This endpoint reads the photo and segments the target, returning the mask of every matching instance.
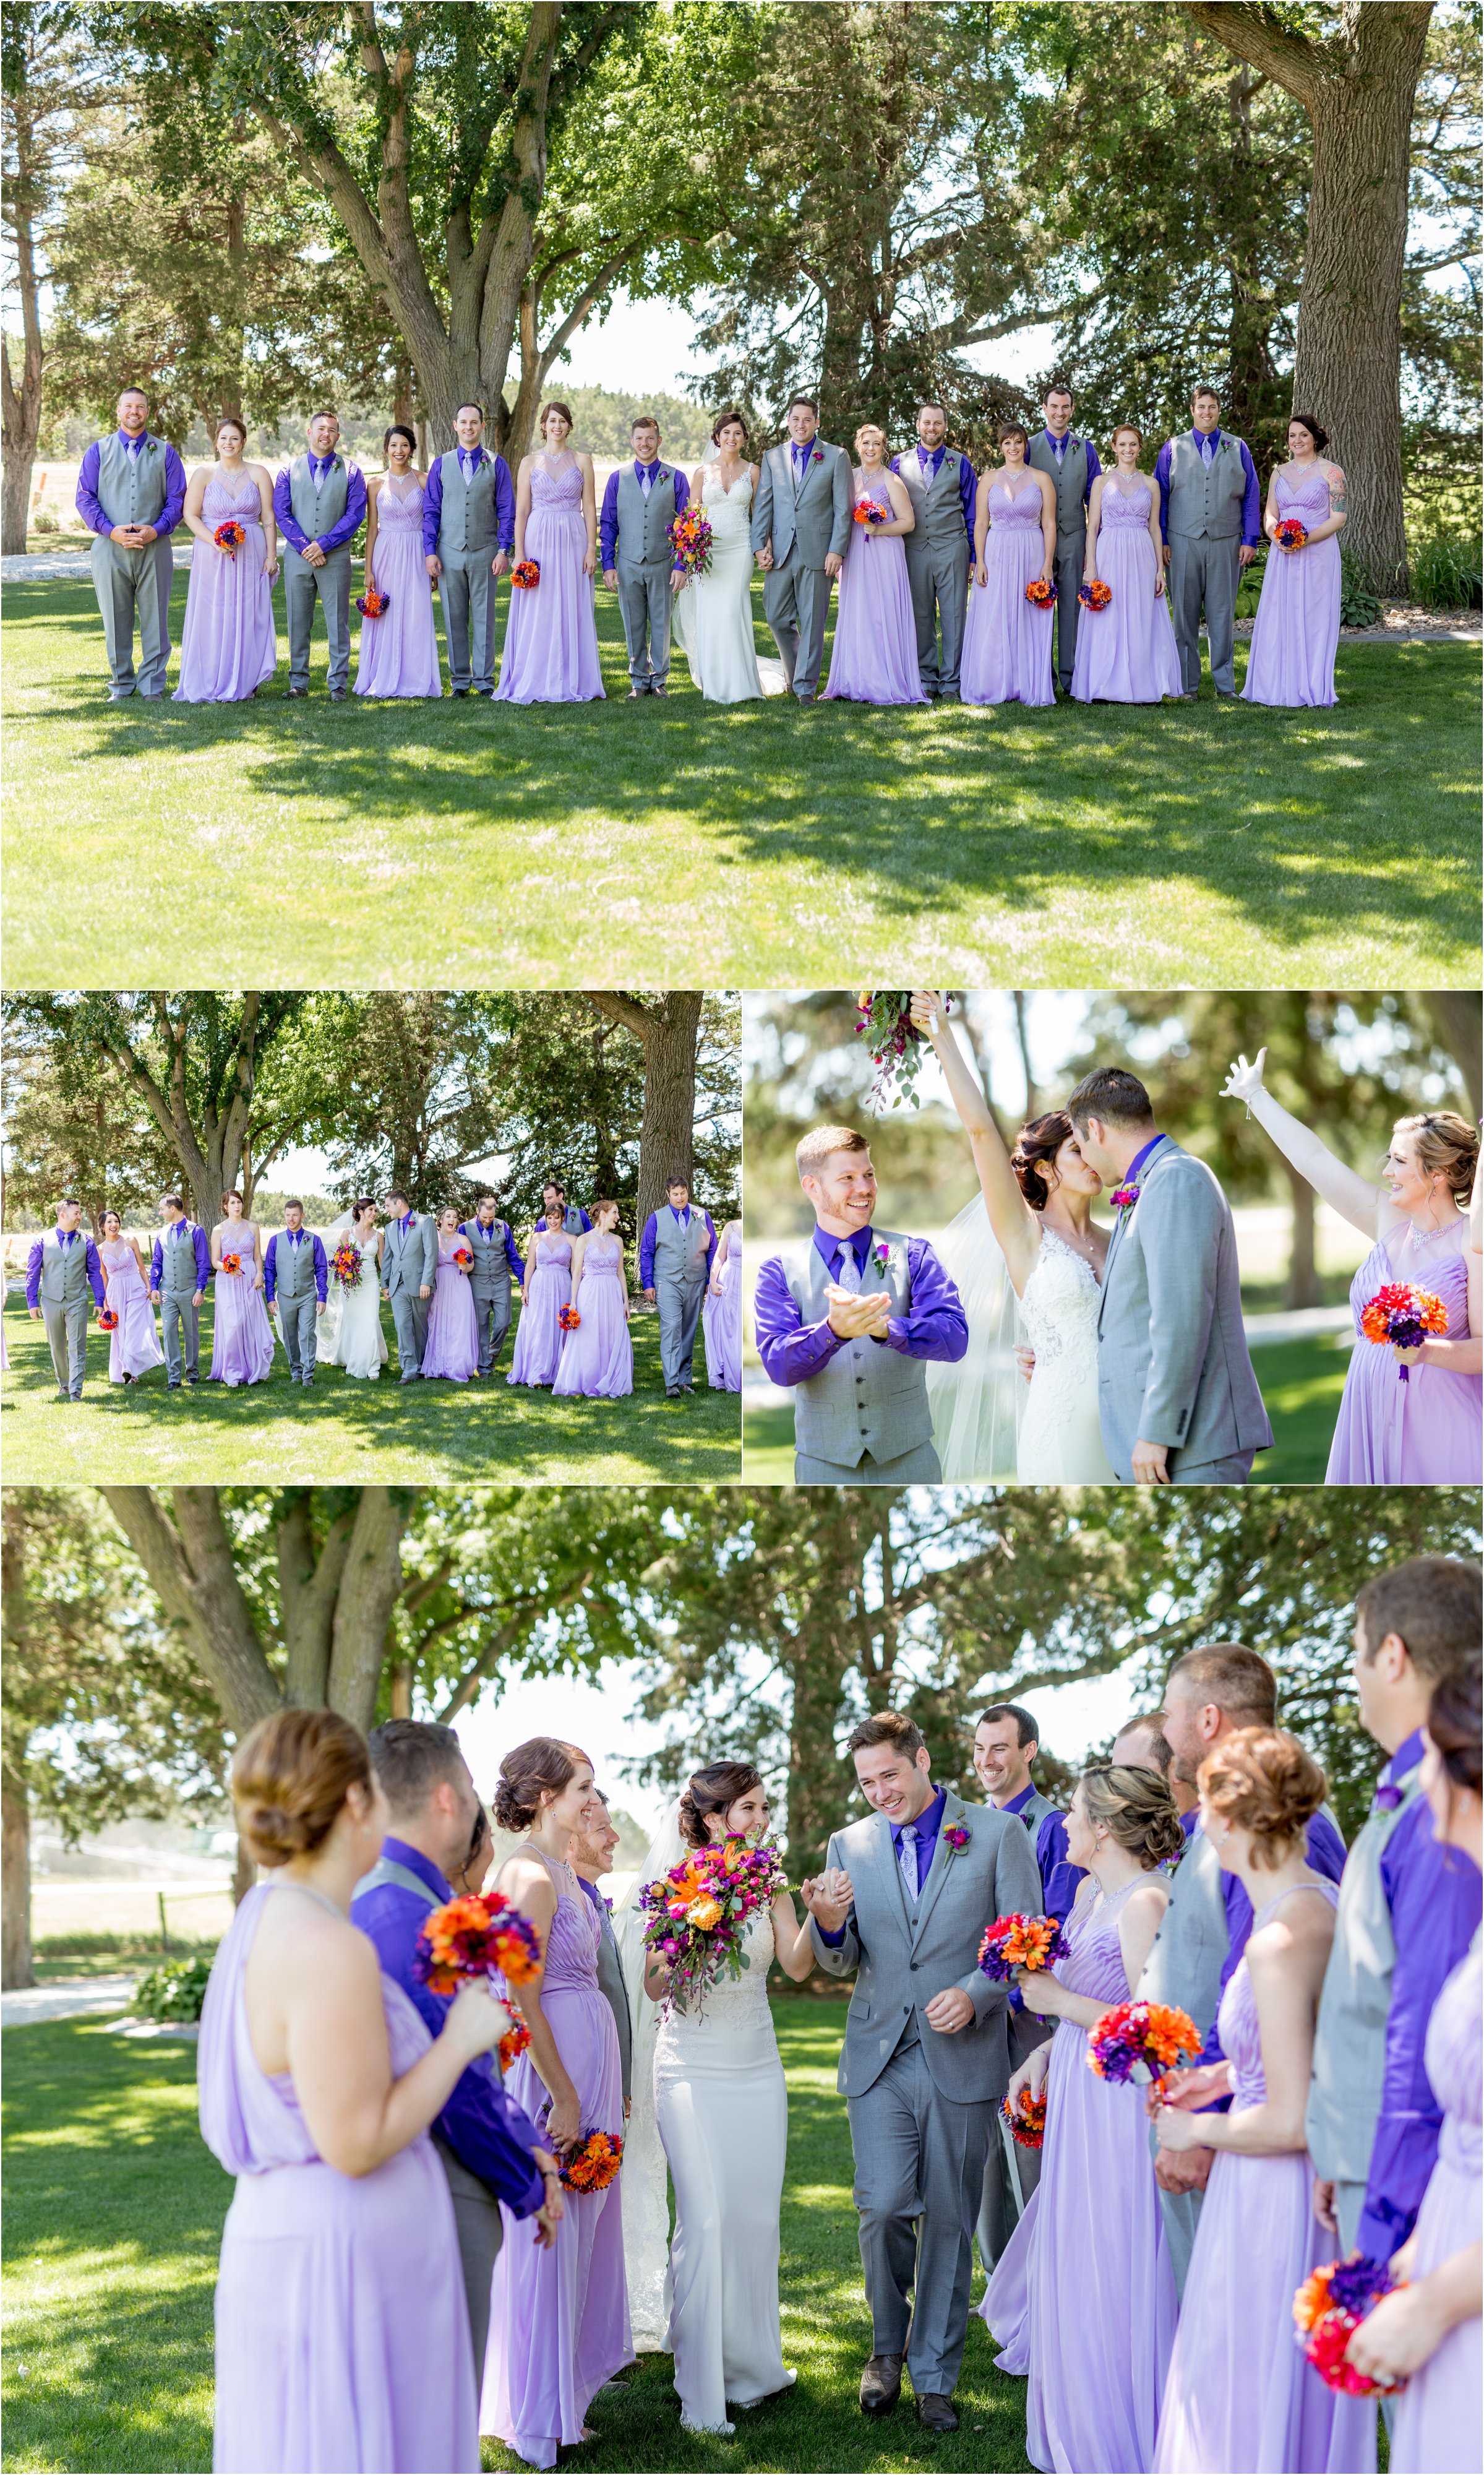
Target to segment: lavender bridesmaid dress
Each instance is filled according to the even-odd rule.
[[[1481,2226],[1481,2169],[1484,2165],[1484,2133],[1481,2129],[1481,2038],[1484,2034],[1484,1992],[1479,1933],[1445,1983],[1429,2019],[1424,2054],[1427,2080],[1445,2109],[1438,2156],[1419,2213],[1414,2278],[1425,2276],[1451,2253],[1479,2241]],[[1484,2464],[1480,2400],[1484,2378],[1480,2317],[1457,2324],[1398,2398],[1390,2457],[1392,2475],[1459,2475]]]
[[[469,1277],[453,1266],[454,1246],[439,1239],[438,1276],[429,1309],[421,1370],[423,1377],[466,1382],[475,1375],[478,1366],[477,1317]],[[469,1252],[465,1240],[458,1239],[455,1244]]]
[[[423,488],[416,483],[405,500],[395,495],[388,480],[382,481],[377,495],[377,530],[373,565],[375,583],[389,596],[389,607],[379,619],[361,619],[354,694],[377,698],[437,698],[443,695],[432,600],[432,585],[426,569],[422,536]]]
[[[179,683],[173,700],[209,702],[246,699],[274,674],[278,659],[272,582],[262,572],[266,547],[257,484],[247,477],[231,489],[213,477],[205,486],[202,518],[212,530],[231,517],[244,526],[247,540],[232,555],[198,539],[193,540]]]
[[[1413,1365],[1404,1385],[1392,1350],[1359,1336],[1351,1355],[1326,1472],[1326,1483],[1478,1484],[1484,1472],[1484,1442],[1481,1438],[1484,1378],[1423,1364]],[[1357,1336],[1363,1308],[1382,1286],[1400,1281],[1431,1290],[1448,1310],[1449,1337],[1465,1337],[1469,1333],[1465,1223],[1436,1234],[1446,1244],[1436,1252],[1412,1248],[1404,1231],[1397,1262],[1379,1240],[1354,1275],[1350,1295]]]
[[[563,1335],[560,1360],[552,1385],[552,1394],[614,1398],[633,1393],[633,1352],[621,1288],[624,1273],[623,1246],[618,1235],[593,1235],[587,1238],[575,1305],[581,1317],[577,1329]]]
[[[991,2278],[980,2312],[1006,2350],[996,2361],[1003,2371],[1029,2372],[1026,2448],[1033,2467],[1135,2475],[1151,2466],[1177,2317],[1177,2299],[1154,2174],[1142,2087],[1107,2084],[1087,2067],[1087,2030],[1068,2021],[1057,2021],[1046,2080],[1047,2119],[1040,2179]],[[1081,1891],[1068,1924],[1071,1954],[1056,1973],[1067,1989],[1112,2004],[1130,1997],[1118,1935],[1121,1907],[1136,1882],[1107,1899],[1090,1882]]]
[[[157,1333],[154,1311],[133,1247],[122,1240],[101,1243],[98,1252],[106,1282],[106,1306],[119,1316],[117,1328],[109,1335],[109,1381],[119,1384],[163,1362],[163,1353]]]
[[[582,475],[574,460],[554,474],[538,457],[530,475],[531,506],[525,532],[525,557],[540,564],[540,581],[534,589],[512,589],[496,699],[524,703],[596,700],[604,698],[596,628],[594,578],[583,572],[587,536],[582,509]]]
[[[276,1338],[262,1291],[255,1287],[255,1234],[252,1224],[241,1220],[232,1224],[221,1224],[215,1234],[220,1253],[235,1252],[241,1256],[241,1268],[235,1275],[217,1270],[214,1277],[212,1355],[208,1377],[231,1387],[266,1382],[272,1373]]]
[[[481,2431],[497,2435],[530,2466],[552,2468],[559,2448],[579,2442],[587,2408],[595,2393],[633,2358],[624,2266],[620,2179],[598,2193],[564,2192],[564,2217],[550,2250],[537,2248],[529,2231],[503,2209],[504,2238],[496,2265],[479,2422]],[[549,1867],[559,1899],[547,1940],[541,2003],[579,2096],[582,2131],[623,2131],[621,2071],[617,2027],[596,1975],[600,1932],[597,1915],[566,1867]],[[548,2095],[527,2054],[519,2058],[504,2081],[509,2095],[539,2123]]]
[[[866,527],[852,524],[839,584],[839,604],[825,698],[841,698],[880,705],[926,703],[917,662],[915,625],[902,538],[874,536]],[[858,470],[854,477],[857,497],[871,497],[890,521],[896,517],[884,482],[868,483]]]
[[[1341,563],[1339,536],[1332,535],[1289,554],[1269,543],[1242,695],[1245,699],[1277,706],[1329,706],[1335,704],[1334,669],[1340,628]],[[1329,487],[1322,472],[1313,473],[1297,488],[1280,469],[1276,481],[1279,519],[1296,514],[1311,531],[1330,515]]]
[[[538,1233],[529,1262],[526,1295],[519,1320],[508,1385],[551,1385],[559,1364],[563,1336],[558,1315],[571,1301],[572,1240],[562,1233]]]
[[[713,1297],[709,1285],[703,1306],[704,1339],[709,1386],[736,1392],[742,1389],[741,1355],[742,1330],[742,1264],[740,1255],[730,1252],[717,1274],[721,1294]]]
[[[1180,693],[1180,671],[1167,596],[1155,594],[1158,569],[1148,527],[1153,501],[1151,485],[1145,480],[1127,495],[1110,478],[1104,480],[1096,551],[1096,574],[1111,589],[1112,599],[1103,611],[1079,610],[1071,697],[1079,701],[1154,702]]]
[[[1051,654],[1054,607],[1039,608],[1025,599],[1027,585],[1040,574],[1044,561],[1041,493],[1033,476],[1016,488],[998,478],[989,487],[990,525],[985,539],[986,584],[982,588],[971,580],[961,670],[961,694],[963,703],[987,704],[1015,701],[1037,706],[1055,703]]]
[[[288,2074],[264,2074],[254,2056],[243,1997],[243,1974],[266,1899],[280,1894],[267,1883],[247,1892],[214,1961],[203,2010],[198,2065],[200,2121],[205,2142],[237,2185],[223,2232],[215,2305],[215,2470],[227,2475],[341,2475],[341,2470],[478,2470],[476,2390],[455,2224],[446,2177],[426,2130],[366,2176],[345,2176],[318,2157]],[[430,2045],[428,2030],[401,1988],[381,1976],[392,2072],[401,2076]]]
[[[1295,2291],[1313,2268],[1335,2257],[1335,2242],[1312,2215],[1313,2169],[1304,2151],[1263,2156],[1218,2152],[1200,2216],[1164,2397],[1154,2464],[1159,2475],[1222,2475],[1238,2468],[1254,2475],[1324,2475],[1374,2464],[1375,2404],[1331,2392],[1306,2363],[1295,2340],[1292,2308]],[[1222,1997],[1218,2025],[1222,2049],[1232,2065],[1236,2105],[1258,2106],[1267,2095],[1255,2002],[1244,1956]],[[1290,1893],[1257,1910],[1252,1928],[1256,1930]],[[1322,1880],[1314,1887],[1334,1908],[1338,1887]]]

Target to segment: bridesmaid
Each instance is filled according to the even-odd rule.
[[[450,1206],[438,1213],[438,1275],[429,1311],[421,1371],[425,1378],[468,1382],[478,1370],[477,1318],[467,1266],[455,1262],[457,1254],[471,1255],[469,1243],[460,1233],[458,1213]]]
[[[1245,699],[1278,706],[1326,706],[1335,704],[1334,667],[1339,636],[1342,576],[1338,536],[1347,520],[1346,480],[1341,469],[1322,456],[1328,435],[1311,417],[1295,415],[1288,426],[1289,463],[1277,468],[1269,484],[1263,525],[1272,546],[1267,556],[1242,695]],[[1307,542],[1288,551],[1277,542],[1278,524],[1293,515],[1306,527]]]
[[[703,1327],[709,1387],[734,1391],[742,1389],[741,1356],[742,1325],[742,1223],[732,1219],[720,1231],[703,1309]]]
[[[411,429],[394,423],[383,435],[386,476],[368,497],[368,526],[365,555],[365,594],[375,585],[388,596],[388,609],[379,619],[361,619],[355,694],[384,698],[442,697],[442,689],[432,595],[422,548],[423,482],[411,464],[417,445]]]
[[[535,1231],[525,1253],[526,1274],[521,1288],[523,1307],[507,1384],[540,1387],[551,1385],[558,1369],[563,1335],[559,1320],[560,1311],[572,1302],[572,1239],[565,1234],[563,1211],[558,1207],[547,1212],[544,1227]]]
[[[1228,2469],[1306,2470],[1362,2466],[1374,2408],[1327,2389],[1293,2342],[1293,2295],[1313,2269],[1334,2256],[1334,2242],[1313,2215],[1314,2173],[1305,2150],[1304,2118],[1318,2004],[1334,1934],[1337,1887],[1306,1864],[1305,1826],[1325,1802],[1325,1775],[1295,1738],[1275,1728],[1253,1726],[1233,1730],[1199,1770],[1200,1826],[1253,1905],[1252,1932],[1221,2000],[1217,2028],[1226,2060],[1171,2074],[1167,2102],[1150,2108],[1163,2152],[1216,2152],[1199,2219],[1164,2396],[1154,2465],[1163,2475],[1227,2475]],[[1194,2111],[1229,2097],[1230,2112]]]
[[[119,1319],[109,1337],[109,1381],[130,1386],[140,1373],[164,1361],[149,1296],[148,1266],[136,1242],[125,1237],[119,1213],[111,1210],[104,1213],[99,1256],[106,1279],[105,1304]]]
[[[276,1336],[265,1307],[261,1233],[243,1216],[241,1196],[234,1191],[222,1194],[223,1220],[212,1233],[210,1242],[211,1262],[215,1273],[212,1353],[208,1381],[224,1383],[230,1388],[267,1381],[273,1370]],[[240,1266],[234,1274],[224,1267],[227,1255],[237,1257]]]
[[[880,427],[865,424],[856,432],[855,445],[859,460],[853,478],[856,503],[867,498],[885,512],[882,523],[868,526],[853,523],[839,585],[839,600],[825,697],[883,705],[926,703],[917,661],[915,626],[902,537],[914,528],[914,512],[905,484],[887,467],[887,440]]]
[[[374,1944],[348,1920],[353,1890],[377,1859],[390,1818],[359,1731],[329,1710],[290,1708],[259,1722],[235,1752],[231,1778],[243,1847],[276,1877],[248,1891],[214,1959],[201,2020],[198,2080],[202,2137],[237,2187],[223,2230],[216,2297],[215,2467],[229,2475],[297,2475],[297,2470],[478,2470],[476,2382],[452,2202],[429,2131],[469,2065],[495,2047],[512,2017],[483,1981],[461,1988],[435,2041],[406,1994],[379,1971]]]
[[[1425,2074],[1444,2110],[1439,2151],[1412,2237],[1391,2262],[1395,2277],[1409,2281],[1406,2291],[1382,2299],[1357,2329],[1347,2351],[1351,2364],[1372,2378],[1408,2377],[1397,2402],[1390,2452],[1392,2475],[1463,2475],[1484,2463],[1481,2391],[1484,2387],[1484,2352],[1481,2348],[1481,2160],[1484,2156],[1480,2053],[1484,2036],[1484,1990],[1478,1933],[1446,1981],[1429,2019],[1425,2047]],[[1440,1680],[1432,1692],[1422,1777],[1437,1839],[1481,1869],[1481,1722],[1479,1672],[1478,1667]]]
[[[1224,1095],[1243,1100],[1284,1157],[1344,1219],[1375,1242],[1350,1286],[1350,1302],[1358,1338],[1351,1354],[1326,1473],[1326,1483],[1479,1484],[1484,1469],[1481,1413],[1484,1396],[1484,1196],[1478,1178],[1479,1136],[1453,1111],[1427,1112],[1396,1121],[1379,1188],[1340,1161],[1320,1139],[1277,1103],[1263,1086],[1264,1048],[1251,1067],[1243,1056],[1229,1071]],[[1448,1312],[1448,1333],[1410,1351],[1373,1343],[1362,1336],[1362,1311],[1382,1285],[1419,1285],[1440,1297]],[[1399,1380],[1401,1361],[1411,1369],[1406,1384]]]
[[[633,1392],[633,1354],[629,1327],[629,1296],[623,1246],[618,1232],[619,1205],[611,1201],[598,1201],[592,1206],[593,1231],[578,1237],[572,1246],[571,1277],[573,1299],[581,1318],[577,1327],[563,1336],[560,1360],[552,1385],[552,1394],[618,1398]]]
[[[540,426],[545,447],[522,458],[518,478],[513,571],[527,559],[538,563],[541,577],[534,589],[512,588],[497,698],[523,703],[596,700],[604,697],[596,639],[594,580],[598,555],[594,471],[590,454],[567,448],[573,418],[566,404],[553,401],[543,408]]]
[[[961,701],[981,705],[1015,701],[1037,706],[1055,703],[1051,649],[1054,603],[1041,609],[1026,600],[1026,587],[1036,578],[1054,582],[1057,527],[1055,488],[1049,477],[1028,466],[1026,430],[1011,424],[998,433],[1002,466],[985,471],[977,487],[974,561],[961,671]]]
[[[1087,1872],[1066,1924],[1072,1951],[1058,1973],[1020,1978],[1026,2010],[1057,2021],[1052,2041],[1035,2048],[1009,2082],[1012,2099],[1023,2086],[1046,2093],[1047,2109],[1040,2179],[989,2282],[980,2314],[1006,2345],[998,2368],[1029,2374],[1026,2448],[1033,2465],[1044,2469],[1141,2470],[1151,2465],[1178,2313],[1140,2088],[1104,2082],[1088,2069],[1086,2033],[1106,2008],[1131,1997],[1169,1899],[1156,1870],[1184,1853],[1185,1840],[1167,1783],[1156,1772],[1109,1765],[1083,1775],[1067,1816],[1066,1860]]]
[[[1165,590],[1157,492],[1139,467],[1143,434],[1131,424],[1121,424],[1112,434],[1113,471],[1101,472],[1093,481],[1088,511],[1084,583],[1100,579],[1109,586],[1112,600],[1103,611],[1080,611],[1070,697],[1081,701],[1154,702],[1180,693],[1180,665]]]
[[[227,415],[217,427],[215,465],[197,468],[187,486],[182,515],[198,545],[193,551],[182,632],[181,672],[174,700],[200,702],[241,700],[252,698],[276,671],[277,640],[272,587],[279,566],[271,478],[262,464],[244,464],[245,428],[235,416]],[[243,526],[246,539],[236,551],[217,549],[214,532],[229,518]]]
[[[572,1745],[540,1736],[515,1749],[501,1763],[494,1804],[497,1826],[525,1836],[497,1875],[497,1888],[532,1921],[542,1940],[545,1972],[537,1983],[522,1985],[520,2006],[532,2041],[507,2076],[508,2093],[539,2124],[545,2115],[550,2147],[562,2156],[593,2131],[621,2135],[624,2121],[620,2054],[614,2014],[597,1979],[600,1922],[566,1857],[572,1837],[602,1814],[588,1758]],[[558,2451],[595,2438],[584,2418],[594,2393],[633,2359],[624,2267],[620,2185],[617,2178],[597,2192],[565,2191],[563,2216],[550,2249],[539,2249],[507,2212],[495,2275],[479,2422],[532,2467],[554,2467]]]

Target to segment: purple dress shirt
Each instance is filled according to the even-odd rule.
[[[621,466],[610,476],[606,484],[599,518],[600,564],[605,573],[613,569],[616,562],[619,529],[618,499]],[[651,489],[655,479],[673,473],[675,516],[682,514],[689,503],[689,483],[686,476],[678,469],[664,464],[658,457],[648,467],[636,457],[632,469],[643,490],[646,472]]]
[[[1044,1913],[1063,1922],[1070,1912],[1085,1871],[1068,1862],[1066,1818],[1059,1811],[1041,1817],[1036,1835],[1036,1858],[1042,1880]],[[997,1809],[1011,1814],[1020,1814],[1034,1792],[1034,1783]]]
[[[973,549],[974,520],[977,481],[971,465],[967,456],[960,456],[960,487],[961,506],[971,553]],[[930,453],[919,445],[915,450],[918,465],[926,486],[941,468],[945,449],[941,447]],[[891,459],[890,470],[900,477],[903,458],[899,454]]]
[[[85,1248],[87,1276],[99,1310],[103,1310],[106,1299],[106,1288],[100,1262],[94,1242],[81,1232],[64,1233],[59,1228],[56,1234],[63,1248],[76,1244]],[[28,1308],[35,1309],[39,1305],[39,1287],[45,1241],[37,1239],[29,1250],[26,1287]]]
[[[192,1230],[193,1247],[196,1274],[195,1287],[204,1295],[210,1280],[210,1264],[208,1243],[204,1229],[197,1225]],[[162,1287],[163,1251],[165,1244],[177,1244],[182,1241],[166,1231],[156,1238],[153,1249],[150,1281],[151,1288]],[[188,1224],[183,1220],[171,1224],[171,1230],[184,1230]]]
[[[945,1809],[946,1790],[939,1787],[931,1802],[910,1826],[915,1830],[916,1887],[919,1894],[931,1869]],[[903,1833],[909,1825],[889,1825],[892,1847],[893,1862],[900,1872]],[[819,1927],[820,1939],[832,1948],[839,1948],[843,1942],[845,1930],[843,1926],[831,1932]]]
[[[92,442],[85,451],[80,469],[75,502],[89,530],[107,537],[113,527],[97,498],[100,454],[100,442]],[[181,521],[187,481],[176,449],[164,441],[166,455],[166,498],[164,506],[153,528],[160,539],[168,536]],[[121,429],[116,433],[128,452],[136,453],[152,435],[147,429],[132,440]]]
[[[1082,444],[1086,457],[1086,478],[1083,491],[1084,508],[1088,502],[1093,480],[1100,476],[1102,469],[1096,449],[1090,439],[1079,439],[1077,435],[1069,430],[1059,439],[1044,427],[1040,436],[1056,457],[1059,468],[1069,445]]]
[[[277,1233],[268,1242],[264,1263],[266,1302],[270,1305],[274,1302],[276,1282],[276,1251],[280,1244],[289,1247],[297,1243],[311,1245],[313,1252],[313,1264],[317,1295],[320,1305],[326,1303],[328,1294],[328,1266],[324,1246],[318,1237],[305,1230],[296,1236],[286,1231]]]
[[[754,1323],[759,1354],[771,1381],[783,1387],[794,1386],[817,1373],[845,1342],[830,1327],[827,1316],[810,1328],[803,1325],[800,1311],[788,1287],[781,1259],[773,1257],[761,1267],[754,1301]],[[968,1341],[967,1324],[956,1287],[926,1239],[910,1237],[907,1242],[912,1302],[909,1315],[889,1317],[884,1343],[912,1357],[956,1362],[965,1355]],[[813,1241],[832,1274],[838,1272],[844,1243],[850,1244],[863,1270],[874,1235],[869,1225],[843,1241],[815,1226]]]
[[[524,1282],[524,1266],[514,1245],[512,1231],[506,1223],[503,1240],[503,1249],[512,1276],[519,1282]],[[488,1245],[492,1240],[476,1219],[460,1225],[459,1234],[469,1239],[472,1244]]]
[[[348,491],[346,510],[337,524],[315,540],[328,556],[352,540],[366,517],[366,491],[364,478],[358,468],[351,465],[348,469]],[[293,515],[290,500],[291,478],[290,467],[281,468],[275,480],[273,494],[274,512],[280,531],[301,557],[310,544],[308,539]],[[311,473],[322,476],[333,463],[336,456],[319,457],[308,455]]]
[[[1257,547],[1261,542],[1260,497],[1256,471],[1245,441],[1238,441],[1246,481],[1243,509],[1242,537],[1244,547]],[[1159,493],[1161,536],[1168,542],[1167,512],[1172,442],[1168,442],[1159,449],[1156,461],[1155,478]],[[1213,455],[1223,435],[1219,426],[1208,434]],[[1192,429],[1188,434],[1203,453],[1203,434]]]
[[[518,2218],[531,2216],[544,2204],[545,2185],[531,2153],[546,2144],[533,2122],[503,2090],[493,2058],[485,2053],[465,2070],[432,2126],[467,2168],[486,2183]],[[431,1910],[413,1893],[392,1882],[353,1899],[350,1919],[375,1945],[382,1972],[405,1992],[434,2037],[441,2032],[452,1997],[436,1994],[413,1976],[412,1963],[417,1938]],[[452,1898],[451,1887],[428,1857],[393,1835],[383,1840],[383,1856],[425,1880],[441,1904]]]
[[[642,1290],[654,1287],[654,1252],[659,1213],[649,1215],[642,1235],[640,1254],[640,1284]],[[716,1230],[709,1214],[703,1213],[699,1215],[705,1221],[710,1240],[706,1262],[706,1276],[709,1282],[718,1241]],[[687,1206],[684,1211],[676,1213],[673,1206],[668,1204],[662,1209],[670,1213],[678,1225],[685,1225],[694,1207]]]
[[[514,551],[516,496],[507,462],[501,455],[489,456],[481,447],[474,451],[472,459],[465,450],[457,449],[467,483],[480,464],[493,463],[499,549],[508,556]],[[426,482],[423,514],[423,541],[425,555],[436,554],[443,491],[442,458],[434,458]]]

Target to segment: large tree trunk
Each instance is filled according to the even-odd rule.
[[[1481,1027],[1484,1023],[1484,1002],[1477,992],[1432,992],[1423,1000],[1440,1045],[1447,1049],[1464,1078],[1470,1097],[1470,1113],[1476,1121],[1484,1113],[1484,1074],[1481,1070]]]
[[[1308,1180],[1284,1163],[1289,1182],[1292,1211],[1291,1249],[1285,1301],[1289,1309],[1306,1309],[1320,1303],[1315,1248],[1315,1194]]]
[[[375,1723],[379,1681],[387,1651],[392,1615],[401,1585],[400,1548],[410,1507],[407,1491],[367,1486],[361,1491],[334,1612],[328,1697],[329,1705],[366,1733]]]
[[[644,1045],[645,1066],[638,1188],[637,1214],[640,1226],[665,1202],[667,1184],[673,1177],[683,1177],[689,1185],[693,1174],[696,1047],[703,998],[702,992],[671,991],[646,1003],[620,992],[586,992],[589,1002],[599,1012],[632,1030]]]
[[[21,176],[12,187],[17,285],[21,305],[23,346],[20,385],[13,382],[8,340],[0,339],[0,429],[3,433],[3,496],[0,500],[0,554],[23,554],[26,550],[31,479],[41,416],[42,346],[37,305],[37,283],[31,218],[25,206],[27,153],[23,126],[17,126],[17,161]]]
[[[31,1934],[30,1811],[25,1787],[7,1769],[0,1780],[0,1990],[10,1991],[29,1987],[36,1983]]]
[[[264,1654],[236,1569],[217,1489],[207,1486],[171,1488],[167,1504],[149,1486],[103,1486],[100,1491],[141,1561],[169,1622],[180,1628],[217,1699],[227,1725],[239,1736],[282,1705],[282,1696]]]

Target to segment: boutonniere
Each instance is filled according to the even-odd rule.
[[[1396,1810],[1402,1801],[1403,1789],[1393,1783],[1387,1782],[1376,1787],[1374,1793],[1374,1803],[1380,1811],[1389,1812]]]
[[[1111,1197],[1111,1202],[1114,1209],[1121,1213],[1133,1207],[1139,1198],[1140,1187],[1137,1183],[1122,1185],[1115,1189]]]
[[[889,1246],[884,1241],[878,1241],[871,1250],[883,1274],[888,1270],[889,1263]]]
[[[823,460],[823,453],[820,448],[816,447],[813,450],[810,461],[815,462],[819,462]]]
[[[944,1840],[950,1850],[957,1852],[969,1844],[969,1832],[964,1826],[956,1825],[947,1827],[942,1834]]]

